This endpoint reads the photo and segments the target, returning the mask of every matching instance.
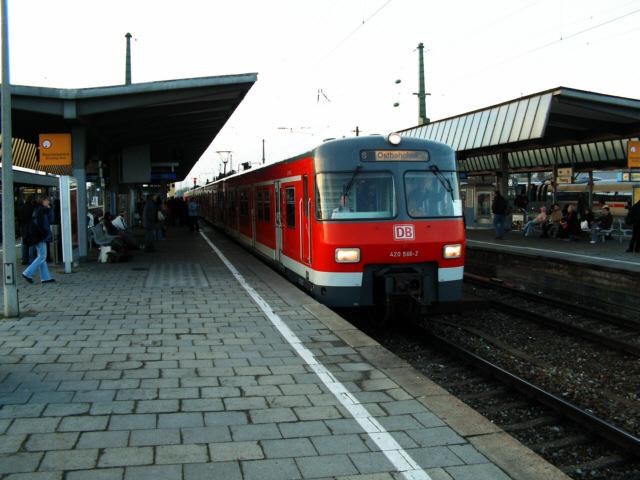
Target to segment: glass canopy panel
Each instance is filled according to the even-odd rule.
[[[469,116],[465,116],[460,119],[460,120],[452,145],[451,145],[453,149],[457,151],[461,136],[465,128],[465,125],[467,121],[468,117]]]
[[[607,154],[604,143],[599,141],[596,145],[598,153],[598,161],[606,160],[610,160]]]
[[[508,105],[507,113],[504,122],[504,126],[499,139],[499,142],[503,144],[508,143],[514,120],[517,108],[517,103],[512,103]]]
[[[490,145],[492,134],[494,130],[498,113],[498,108],[492,108],[489,112],[489,118],[488,116],[487,126],[485,130],[481,145],[482,147]]]
[[[434,129],[432,133],[432,140],[438,142],[442,133],[442,131],[444,127],[444,122],[438,122],[434,124]]]
[[[455,118],[451,120],[451,126],[446,143],[450,146],[453,145],[453,141],[455,137],[456,131],[458,127],[460,120],[459,116]]]
[[[478,134],[479,126],[482,115],[483,112],[478,112],[474,114],[468,139],[465,144],[465,149],[469,150],[473,147],[476,137]]]
[[[508,141],[511,142],[515,142],[519,140],[528,104],[529,104],[529,99],[525,99],[518,102],[513,124],[510,135]]]
[[[443,134],[441,137],[440,141],[443,143],[447,144],[447,140],[449,135],[449,132],[451,128],[452,122],[451,120],[444,121],[445,125]]]
[[[491,138],[490,145],[496,145],[500,143],[500,138],[504,125],[508,107],[507,105],[502,105],[504,106],[499,107],[496,120],[495,126]]]
[[[480,113],[481,114],[477,132],[471,148],[478,148],[482,143],[482,141],[485,135],[486,130],[490,111],[486,110]]]
[[[531,138],[531,132],[536,115],[540,102],[540,96],[535,96],[530,99],[528,104],[523,122],[522,128],[518,140],[527,140]]]
[[[537,138],[541,138],[543,136],[546,125],[546,121],[549,113],[552,98],[552,94],[548,93],[540,97],[539,105],[536,112],[535,117],[529,139]]]

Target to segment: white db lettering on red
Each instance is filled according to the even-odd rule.
[[[412,240],[415,238],[414,227],[413,225],[393,225],[394,233],[394,240]]]

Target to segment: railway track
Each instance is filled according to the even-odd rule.
[[[494,282],[489,279],[465,273],[465,281],[482,288],[496,290],[524,300],[524,305],[516,305],[513,301],[502,298],[488,297],[476,289],[473,293],[484,300],[492,307],[505,313],[582,338],[624,353],[640,357],[640,324],[632,320],[607,314],[552,298],[520,290],[516,288]],[[543,312],[551,308],[553,312]]]
[[[423,326],[411,326],[410,331],[383,335],[371,333],[385,346],[407,360],[429,377],[474,408],[573,478],[577,479],[640,480],[640,438],[581,408],[511,372]]]
[[[484,371],[504,384],[515,389],[524,395],[550,408],[559,414],[572,420],[620,447],[634,456],[640,457],[640,438],[622,429],[563,399],[556,395],[541,388],[464,348],[441,336],[435,335],[431,332],[425,334],[423,330],[422,334],[431,336],[429,341],[436,343],[477,368]]]
[[[589,402],[580,406],[572,402],[566,394],[559,395],[544,387],[544,382],[525,378],[509,365],[499,365],[483,348],[469,348],[454,340],[457,335],[447,335],[446,329],[465,330],[467,334],[481,339],[483,343],[514,358],[528,369],[539,370],[545,374],[549,371],[563,371],[545,356],[540,357],[525,343],[525,349],[521,350],[523,344],[509,345],[511,338],[499,339],[479,328],[465,324],[464,315],[445,315],[430,319],[430,324],[445,327],[426,330],[424,326],[412,325],[410,334],[404,336],[403,345],[375,332],[370,332],[379,342],[411,363],[433,380],[483,414],[569,475],[575,479],[640,480],[640,437],[617,424],[620,418],[600,415],[601,411],[591,409]],[[574,321],[575,315],[565,313],[572,306],[562,302],[551,305],[562,312],[563,321],[550,315],[532,314],[526,308],[503,304],[496,300],[486,302],[490,308],[487,312],[475,310],[473,317],[489,316],[491,325],[498,309],[502,314],[503,322],[509,323],[508,316],[526,320],[522,325],[535,323],[545,328],[533,327],[531,331],[548,332],[550,328],[562,331],[569,336],[555,335],[556,338],[582,338],[589,341],[578,341],[577,349],[584,348],[596,351],[605,348],[618,352],[609,354],[637,363],[633,358],[640,356],[639,345],[617,339],[602,332],[598,325],[599,314],[589,316],[594,325],[587,329],[581,321]],[[602,396],[600,402],[619,401],[622,395],[617,391],[608,391],[594,387],[592,396]],[[633,330],[640,328],[637,324],[614,321],[602,321],[608,328]],[[635,408],[640,406],[640,398],[633,400],[622,398]],[[556,388],[554,377],[545,379]],[[525,299],[540,301],[537,296]],[[581,311],[583,318],[589,314]],[[460,360],[450,360],[448,355]]]

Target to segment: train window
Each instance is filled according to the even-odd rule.
[[[270,222],[271,198],[270,200],[270,190],[264,190],[263,193],[264,197],[263,198],[263,213],[264,221],[266,222]]]
[[[242,190],[244,191],[241,191],[239,197],[240,197],[239,204],[239,213],[241,217],[247,217],[249,214],[248,194],[246,190]]]
[[[286,212],[286,226],[290,228],[295,228],[296,221],[295,198],[295,187],[287,187],[285,190]]]
[[[263,195],[263,191],[259,190],[256,193],[256,210],[257,220],[259,221],[263,221],[263,212],[262,207]]]
[[[393,177],[390,173],[358,171],[360,172],[324,173],[316,175],[316,217],[320,220],[341,220],[383,218],[393,218],[396,214],[396,203]]]
[[[405,173],[405,190],[408,214],[412,217],[422,218],[427,217],[449,217],[462,215],[460,204],[456,172],[445,171],[438,173],[431,171],[413,171]]]
[[[270,222],[270,190],[257,190],[257,215],[258,221]]]

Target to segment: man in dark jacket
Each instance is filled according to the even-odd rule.
[[[640,199],[630,209],[625,221],[626,224],[632,226],[632,237],[628,248],[625,252],[640,252]]]
[[[50,274],[47,263],[47,242],[51,242],[52,236],[50,228],[53,218],[52,212],[50,208],[50,199],[45,197],[41,200],[41,204],[34,208],[31,222],[38,226],[39,236],[38,242],[35,246],[37,256],[31,264],[22,272],[22,276],[28,283],[33,283],[33,276],[39,271],[41,283],[50,283],[55,281]]]
[[[500,192],[497,189],[495,192],[494,199],[492,205],[493,221],[493,225],[495,229],[496,233],[496,239],[502,239],[504,235],[506,216],[508,204],[506,198],[502,196]]]
[[[142,220],[145,231],[145,251],[150,252],[154,252],[155,250],[154,244],[158,212],[155,200],[155,196],[151,195],[148,195],[145,202],[143,210]]]

